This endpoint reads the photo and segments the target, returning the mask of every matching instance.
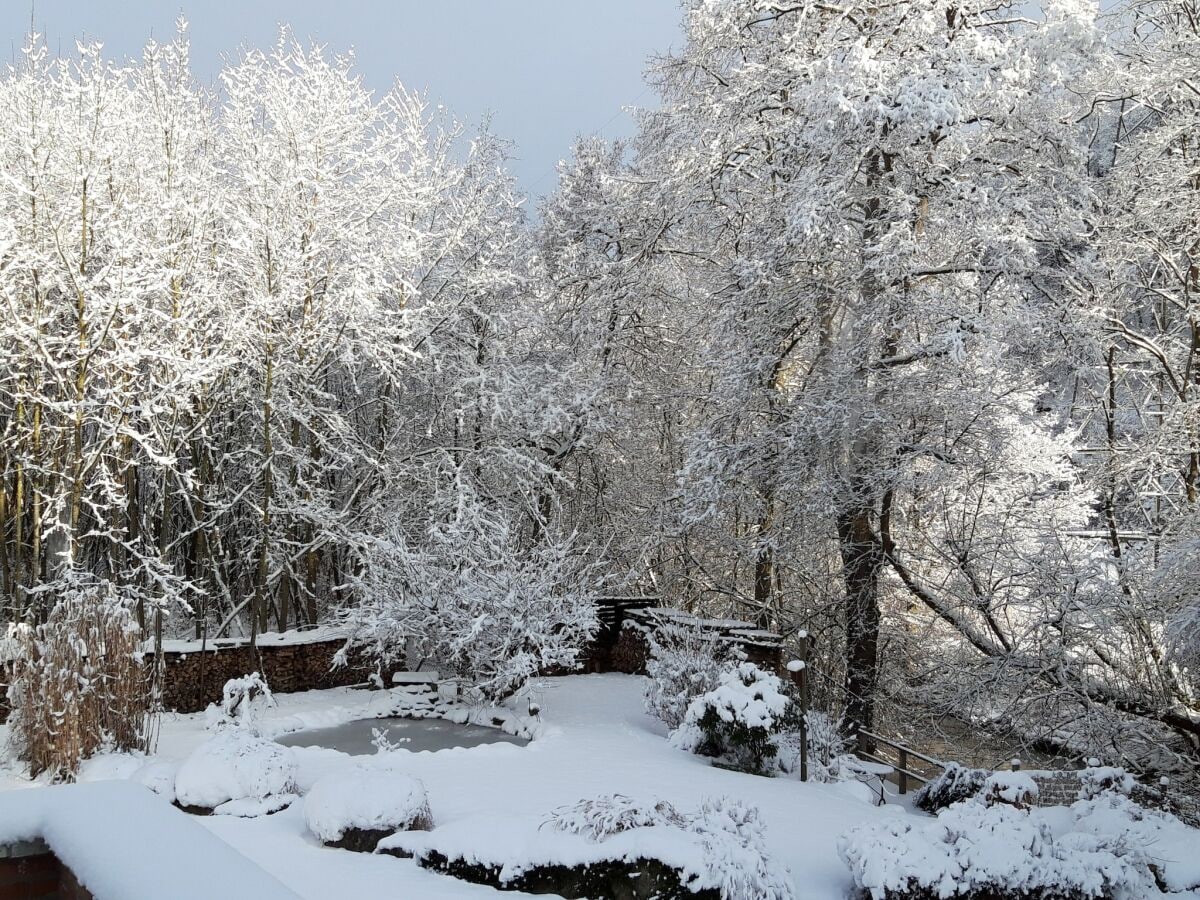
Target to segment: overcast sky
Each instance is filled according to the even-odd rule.
[[[654,96],[641,79],[648,57],[680,43],[680,9],[673,0],[221,0],[37,0],[33,20],[53,51],[72,52],[77,37],[103,40],[107,53],[120,57],[137,55],[147,37],[170,38],[175,17],[182,12],[190,22],[193,66],[198,79],[211,83],[223,57],[243,45],[267,47],[274,43],[279,23],[290,23],[300,37],[316,40],[339,52],[353,48],[368,86],[382,92],[397,77],[409,88],[427,89],[432,99],[449,107],[458,117],[476,124],[487,111],[493,112],[493,130],[516,143],[513,169],[523,190],[536,197],[554,189],[554,165],[567,154],[575,135],[599,133],[608,138],[631,134],[632,122],[621,106],[653,104]],[[0,0],[0,35],[6,55],[18,54],[30,22],[30,0]]]

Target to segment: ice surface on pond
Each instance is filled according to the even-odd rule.
[[[281,736],[277,740],[286,746],[305,747],[316,746],[338,750],[351,755],[364,755],[376,753],[377,747],[376,731],[381,733],[387,744],[399,749],[413,751],[434,751],[456,747],[469,748],[489,743],[502,742],[525,745],[529,740],[508,734],[498,729],[431,718],[413,719],[390,717],[392,718],[361,719],[330,727],[310,729]]]

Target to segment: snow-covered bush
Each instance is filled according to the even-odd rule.
[[[986,770],[968,768],[952,761],[946,766],[945,770],[913,794],[913,806],[930,813],[934,813],[953,804],[973,798],[979,795],[991,773]]]
[[[790,900],[793,896],[792,881],[787,871],[772,861],[767,850],[764,822],[758,809],[733,797],[706,798],[698,813],[689,821],[688,829],[701,837],[708,874],[704,887],[715,887],[723,898],[755,898],[759,900]]]
[[[737,651],[721,639],[718,632],[683,622],[666,621],[647,635],[649,654],[646,664],[647,683],[645,697],[646,710],[672,729],[680,726],[692,701],[717,687],[720,675],[738,662]]]
[[[295,796],[296,761],[292,750],[278,743],[255,736],[244,729],[227,729],[219,733],[194,750],[180,766],[175,778],[176,801],[182,806],[240,814],[277,810]],[[224,804],[236,804],[222,809]]]
[[[273,696],[265,679],[260,673],[254,672],[247,675],[229,680],[224,684],[220,704],[210,704],[205,711],[207,729],[217,731],[227,728],[240,728],[257,735],[257,720],[261,710],[274,704]]]
[[[774,739],[789,705],[789,700],[783,692],[780,679],[750,663],[741,663],[735,668],[722,673],[715,689],[697,698],[689,705],[682,724],[670,735],[673,746],[701,755],[713,757],[748,772],[761,773],[768,771],[768,763],[778,752]]]
[[[344,614],[350,633],[346,649],[358,648],[383,667],[401,661],[424,664],[466,680],[483,701],[496,703],[522,688],[532,676],[546,669],[574,669],[587,642],[598,628],[591,587],[597,581],[569,538],[543,540],[531,547],[507,515],[476,496],[470,485],[456,476],[430,503],[442,509],[418,544],[405,530],[404,520],[388,523],[385,537],[375,540],[366,556],[367,568],[361,580],[362,602]]]
[[[685,818],[667,801],[659,801],[652,803],[635,800],[618,793],[580,801],[575,804],[554,810],[546,823],[556,830],[584,836],[593,841],[600,841],[619,833],[636,828],[665,825],[681,827],[685,824]]]
[[[1147,852],[1157,882],[1168,892],[1199,891],[1200,887],[1200,831],[1187,825],[1173,815],[1155,810],[1147,810],[1117,791],[1108,791],[1071,805],[1069,813],[1074,829],[1103,839],[1141,848]]]
[[[1116,767],[1090,766],[1078,773],[1080,783],[1079,800],[1089,800],[1106,793],[1114,793],[1129,796],[1134,789],[1136,781],[1126,770]]]
[[[820,782],[835,782],[854,775],[846,767],[852,758],[847,752],[848,742],[831,716],[819,710],[810,710],[807,715],[807,728],[805,732],[808,751],[808,780]],[[802,732],[791,721],[795,716],[789,715],[784,718],[784,731],[774,739],[780,769],[787,773],[799,772]],[[795,713],[797,705],[793,702],[789,712]]]
[[[1143,846],[1122,834],[1106,834],[1094,829],[1081,829],[1073,815],[1058,823],[1048,810],[1025,811],[1006,804],[987,806],[977,801],[953,804],[928,824],[905,818],[890,819],[853,828],[839,839],[839,850],[861,895],[876,900],[897,900],[901,898],[1010,897],[1026,900],[1140,900],[1159,893]]]
[[[420,780],[402,774],[381,771],[349,770],[328,775],[318,779],[304,798],[304,814],[307,829],[323,843],[333,843],[341,840],[351,830],[373,832],[411,830],[429,830],[433,824],[426,791]]]
[[[72,778],[81,761],[99,751],[148,751],[152,733],[149,673],[143,664],[138,623],[112,584],[87,582],[62,593],[43,624],[10,626],[8,640],[15,655],[8,695],[11,706],[10,733],[17,756],[28,761],[32,775],[48,772],[55,778]]]

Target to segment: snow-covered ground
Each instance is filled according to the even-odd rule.
[[[538,691],[543,726],[536,740],[524,747],[501,743],[432,752],[394,752],[371,757],[352,757],[330,749],[296,748],[298,786],[303,793],[322,775],[359,766],[393,769],[415,777],[425,784],[435,825],[495,836],[532,835],[553,809],[603,794],[621,793],[637,800],[666,800],[682,810],[695,810],[706,797],[729,795],[758,807],[766,823],[768,844],[776,860],[790,868],[799,900],[844,900],[851,881],[836,849],[837,837],[851,826],[881,817],[909,815],[902,806],[873,807],[858,784],[828,785],[752,776],[721,769],[668,744],[664,727],[642,711],[643,678],[610,674],[543,679]],[[305,898],[396,896],[431,898],[474,897],[497,892],[420,869],[411,861],[325,848],[306,832],[302,802],[277,814],[251,819],[218,816],[196,819]],[[267,734],[333,724],[376,713],[384,694],[346,688],[277,696],[278,706],[266,714],[261,725]],[[165,717],[158,756],[177,763],[207,738],[203,715]],[[10,770],[0,787],[18,787],[29,783]],[[84,777],[103,777],[106,766],[93,766]]]

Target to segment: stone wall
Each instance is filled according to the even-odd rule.
[[[164,708],[180,712],[196,712],[221,699],[222,689],[226,681],[260,670],[273,692],[282,693],[353,685],[366,682],[375,669],[360,658],[343,667],[333,668],[334,657],[344,646],[344,639],[321,632],[306,640],[302,632],[278,636],[274,641],[269,636],[258,644],[258,660],[246,642],[230,642],[201,650],[199,645],[183,647],[168,645],[164,652]],[[147,662],[152,663],[154,654],[148,654]]]
[[[225,681],[261,670],[272,691],[282,693],[353,685],[366,682],[375,669],[360,657],[343,667],[333,668],[334,656],[344,647],[344,639],[328,628],[316,631],[263,635],[258,646],[259,663],[246,641],[217,641],[203,648],[200,642],[167,641],[164,647],[164,708],[183,713],[199,712],[220,699]],[[7,672],[0,666],[0,723],[7,719]],[[146,665],[153,665],[154,653],[146,655]]]
[[[1035,806],[1043,807],[1054,806],[1069,806],[1078,800],[1081,788],[1080,778],[1077,772],[1066,771],[1062,772],[1043,772],[1029,773],[1038,787],[1038,796],[1034,802]]]
[[[1143,807],[1169,812],[1193,827],[1200,827],[1200,798],[1169,788],[1156,788],[1135,781],[1129,795],[1131,800]],[[1069,806],[1079,800],[1082,785],[1080,771],[1030,771],[1030,775],[1038,786],[1038,795],[1033,804],[1040,807],[1059,806]]]

